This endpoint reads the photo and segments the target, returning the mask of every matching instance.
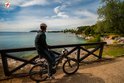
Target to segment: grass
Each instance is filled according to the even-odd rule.
[[[124,56],[124,44],[122,45],[111,45],[105,46],[103,52],[103,56],[111,56],[115,57]]]

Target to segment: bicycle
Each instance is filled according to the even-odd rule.
[[[46,59],[45,58],[41,58],[43,59],[40,59],[40,63],[38,63],[32,67],[30,71],[29,70],[29,75],[31,79],[35,81],[40,81],[38,82],[43,81],[44,81],[49,77],[48,74],[48,63]],[[63,59],[66,59],[63,64],[62,67],[64,73],[68,75],[74,74],[76,71],[77,73],[77,71],[79,68],[79,64],[77,60],[73,58],[67,56],[67,53],[63,53],[62,55],[61,55],[57,58],[56,59],[55,69],[56,71],[58,64],[59,66],[60,61],[61,63]],[[57,52],[53,51],[55,54],[59,55]],[[53,73],[55,74],[56,72]],[[67,52],[67,50],[65,51]]]

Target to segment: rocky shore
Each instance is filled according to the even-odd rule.
[[[100,40],[104,42],[107,42],[108,45],[113,44],[124,44],[124,37],[123,36],[111,35],[110,36],[106,36],[100,37]],[[96,37],[90,36],[84,36],[80,34],[79,34],[75,36],[82,38],[86,40],[90,40]]]

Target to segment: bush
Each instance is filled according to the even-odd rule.
[[[95,37],[94,35],[94,38],[86,41],[89,43],[93,43],[102,41],[101,40],[100,38],[101,36],[100,35],[96,35]],[[86,46],[87,50],[89,48],[95,48],[99,45],[94,45],[90,46]]]
[[[91,43],[96,42],[100,42],[101,40],[100,36],[101,37],[100,35],[96,35],[93,39],[88,40],[87,42],[89,43],[93,42]]]

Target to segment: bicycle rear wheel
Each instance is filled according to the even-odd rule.
[[[74,74],[76,71],[77,73],[77,71],[79,68],[79,64],[77,60],[73,58],[69,58],[71,59],[68,59],[64,62],[63,67],[63,72],[67,74],[68,75]]]
[[[47,79],[48,75],[48,69],[47,65],[42,64],[38,64],[34,66],[33,66],[29,72],[30,78],[35,81],[45,81]]]

